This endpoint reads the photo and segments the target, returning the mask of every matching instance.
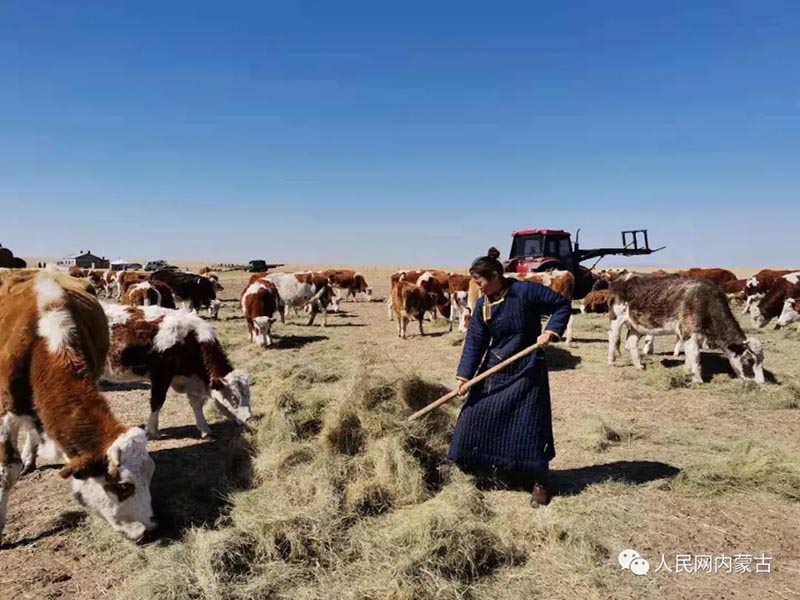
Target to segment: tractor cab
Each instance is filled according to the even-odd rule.
[[[553,269],[565,269],[574,272],[576,267],[570,233],[562,230],[536,229],[520,231],[512,233],[513,240],[509,257],[506,264],[509,270],[517,272],[547,271]]]

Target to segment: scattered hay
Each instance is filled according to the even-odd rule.
[[[623,442],[628,443],[643,437],[642,433],[621,426],[611,425],[602,418],[598,417],[587,420],[579,435],[582,447],[588,450],[602,452]]]
[[[733,449],[725,459],[712,463],[706,463],[685,468],[675,479],[673,485],[687,489],[698,494],[710,494],[714,495],[756,490],[775,494],[790,500],[800,501],[800,463],[796,460],[791,460],[778,452],[749,441]]]
[[[351,409],[344,408],[337,413],[333,415],[326,421],[323,431],[323,441],[328,448],[338,453],[352,456],[364,451],[366,436],[360,417]]]

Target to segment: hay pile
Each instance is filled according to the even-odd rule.
[[[330,598],[421,598],[466,594],[470,587],[503,567],[522,564],[526,557],[510,533],[502,536],[492,522],[494,515],[469,477],[447,467],[446,454],[458,407],[444,407],[423,420],[407,424],[407,416],[448,390],[414,376],[391,382],[372,377],[367,364],[362,362],[345,382],[317,374],[308,368],[278,371],[264,392],[270,404],[249,442],[256,451],[252,466],[253,488],[233,495],[231,511],[217,530],[196,529],[189,533],[185,542],[154,553],[144,574],[124,589],[123,597],[236,599],[257,597]]]

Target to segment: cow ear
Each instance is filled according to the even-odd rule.
[[[728,350],[734,354],[738,356],[745,352],[746,348],[746,344],[736,343],[732,343],[728,345]]]
[[[217,378],[212,378],[210,382],[210,387],[211,389],[220,390],[224,388],[225,384],[221,379]]]
[[[71,460],[63,467],[59,473],[62,478],[67,478],[71,477],[82,480],[91,477],[98,477],[107,473],[107,464],[104,456],[102,459],[86,455],[76,457]]]

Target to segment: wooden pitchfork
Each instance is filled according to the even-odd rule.
[[[535,344],[515,354],[498,364],[468,381],[464,385],[464,389],[467,390],[473,386],[527,355],[528,355],[539,349],[539,344]],[[408,421],[412,421],[428,413],[458,396],[457,389],[450,392],[416,412],[407,418]]]

